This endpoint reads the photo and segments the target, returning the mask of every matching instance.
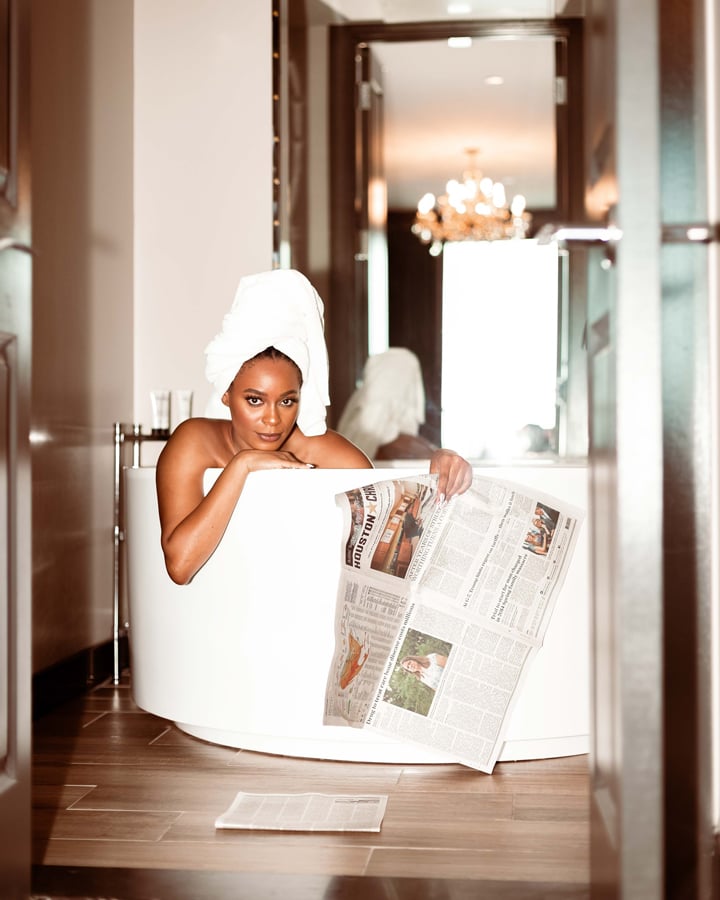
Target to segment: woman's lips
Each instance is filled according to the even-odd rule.
[[[277,442],[281,437],[281,433],[266,434],[262,433],[258,433],[259,439],[264,442],[273,443]]]

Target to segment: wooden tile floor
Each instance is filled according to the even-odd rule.
[[[586,897],[589,879],[589,782],[586,757],[498,764],[491,776],[457,765],[412,766],[306,760],[259,754],[209,744],[186,735],[170,723],[139,710],[133,703],[128,675],[118,687],[107,683],[35,722],[33,769],[33,850],[35,867],[42,873],[42,867],[96,867],[126,870],[249,873],[254,875],[439,879],[502,883],[555,885],[555,896]],[[378,834],[215,831],[214,820],[240,790],[263,792],[321,791],[335,793],[374,792],[390,795],[382,828]]]

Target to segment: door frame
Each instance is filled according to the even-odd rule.
[[[29,439],[30,423],[30,376],[32,321],[31,289],[29,124],[30,0],[3,0],[0,10],[4,47],[2,93],[3,118],[0,163],[3,173],[0,185],[0,377],[1,402],[0,449],[2,564],[2,585],[0,589],[0,627],[4,633],[0,659],[3,700],[0,704],[0,877],[7,900],[26,898],[30,892],[31,836],[31,622],[32,618],[31,493]]]
[[[373,42],[408,42],[446,39],[461,32],[473,38],[532,37],[546,36],[557,38],[556,75],[567,77],[567,103],[556,105],[556,207],[534,213],[533,227],[538,230],[545,222],[578,218],[582,209],[583,161],[583,20],[570,18],[548,20],[519,20],[393,23],[364,22],[330,26],[330,116],[332,140],[330,147],[330,223],[330,309],[326,331],[329,354],[332,361],[330,393],[335,407],[341,411],[360,380],[368,349],[358,343],[354,323],[367,321],[367,283],[362,236],[358,221],[358,197],[368,186],[358,183],[358,174],[364,168],[357,163],[356,74],[357,47]]]
[[[716,836],[711,810],[714,792],[711,756],[719,751],[709,723],[717,716],[717,683],[711,688],[711,667],[717,665],[718,573],[718,394],[717,255],[717,197],[708,198],[705,170],[717,171],[717,134],[708,142],[704,122],[717,123],[717,58],[718,36],[703,51],[703,1],[687,4],[672,0],[593,0],[589,19],[588,66],[588,217],[607,219],[622,230],[622,237],[596,278],[606,289],[588,291],[591,383],[591,439],[594,643],[593,656],[591,863],[592,897],[709,898],[718,896]],[[689,226],[709,224],[707,242],[690,240]]]

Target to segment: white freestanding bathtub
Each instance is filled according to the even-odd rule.
[[[248,481],[220,546],[189,586],[176,586],[166,573],[161,548],[153,467],[125,469],[125,525],[131,678],[134,698],[140,708],[174,722],[181,730],[207,741],[252,751],[313,758],[400,763],[448,762],[448,758],[416,745],[400,743],[367,730],[322,724],[325,686],[334,646],[334,618],[342,539],[341,521],[334,494],[368,483],[427,471],[426,464],[414,467],[367,470],[279,470],[254,473]],[[512,712],[500,760],[556,757],[588,752],[589,723],[588,544],[585,521],[541,651],[536,656]],[[539,464],[475,470],[480,474],[509,479],[558,497],[586,510],[587,472],[584,466]],[[207,472],[206,481],[218,476],[215,469]]]

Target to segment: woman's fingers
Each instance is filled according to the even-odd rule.
[[[249,471],[265,469],[284,468],[312,468],[313,466],[300,460],[291,453],[287,451],[252,451],[242,451]]]
[[[472,483],[472,468],[469,462],[453,451],[447,450],[438,450],[433,453],[430,464],[430,474],[438,474],[438,498],[441,502],[467,490]]]

